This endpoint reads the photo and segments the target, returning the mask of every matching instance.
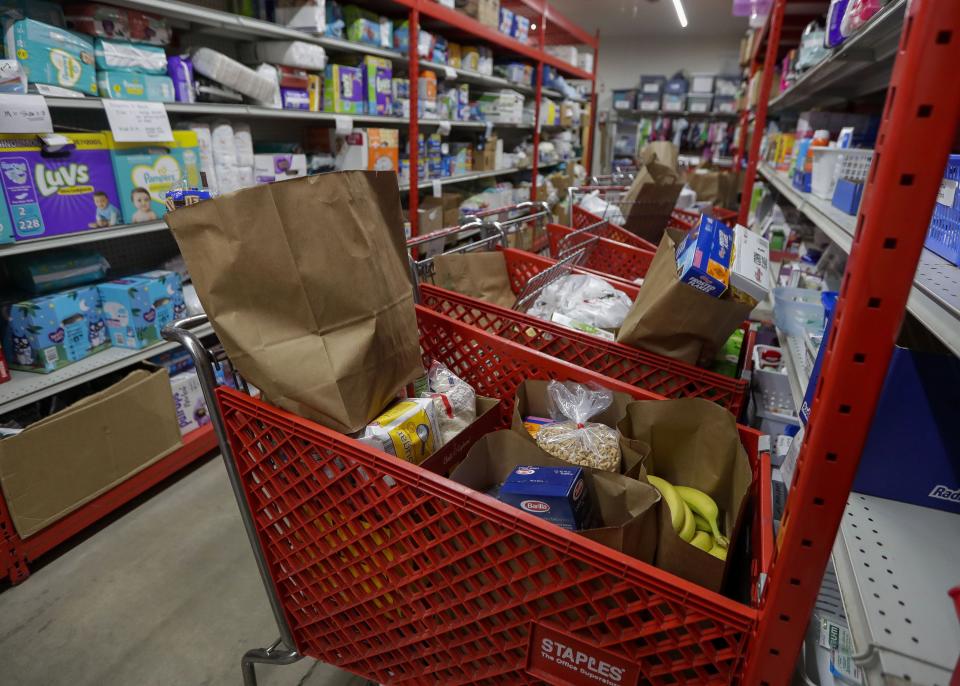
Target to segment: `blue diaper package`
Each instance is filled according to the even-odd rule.
[[[576,531],[588,524],[590,505],[586,491],[586,486],[582,470],[576,467],[518,466],[510,474],[500,488],[498,496],[499,500],[568,530]]]
[[[10,268],[11,277],[16,285],[34,294],[44,294],[94,283],[105,279],[110,265],[107,260],[97,252],[85,250],[62,250],[13,258]]]
[[[721,222],[703,214],[698,224],[684,237],[676,251],[677,270],[680,281],[714,297],[720,297],[728,288],[733,238],[731,229]]]
[[[14,303],[6,314],[6,327],[4,333],[4,348],[10,368],[48,373],[109,347],[97,287],[88,286]]]
[[[145,44],[137,44],[125,41],[97,38],[95,42],[95,60],[97,70],[108,71],[123,71],[160,75],[167,74],[167,58],[163,47]]]
[[[14,241],[14,236],[12,219],[6,201],[5,193],[0,192],[0,244],[10,243]]]
[[[97,77],[98,87],[101,97],[107,98],[159,102],[174,102],[176,98],[174,84],[171,78],[167,76],[119,71],[97,71]]]
[[[30,83],[48,84],[70,89],[91,95],[98,95],[97,87],[93,43],[87,38],[61,28],[29,19],[24,19],[6,25],[5,40],[6,54],[17,58]]]
[[[111,343],[118,347],[138,349],[160,342],[162,328],[171,322],[186,315],[186,310],[180,278],[175,272],[163,271],[153,271],[100,284],[98,288],[100,295],[104,318]]]

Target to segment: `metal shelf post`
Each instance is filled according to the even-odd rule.
[[[766,589],[758,627],[747,658],[744,683],[774,686],[789,683],[870,427],[908,299],[947,156],[953,143],[960,114],[960,91],[946,86],[954,81],[960,54],[960,4],[953,0],[914,0],[908,7],[879,132],[876,149],[836,309],[812,409],[783,518],[779,546]],[[923,145],[914,137],[922,131]],[[751,168],[758,161],[751,153]]]

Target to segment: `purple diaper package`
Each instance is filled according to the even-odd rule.
[[[283,109],[309,110],[309,95],[307,89],[281,87],[280,90]]]
[[[0,135],[0,182],[11,218],[16,241],[113,226],[123,223],[107,139],[103,134],[83,133],[84,134]]]
[[[195,102],[195,97],[194,74],[192,62],[188,56],[184,55],[173,55],[167,57],[167,73],[173,82],[175,97],[178,102],[187,102],[191,103]]]

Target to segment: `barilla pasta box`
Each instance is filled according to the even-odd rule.
[[[100,294],[104,320],[111,343],[118,347],[140,349],[160,341],[162,328],[171,322],[187,315],[179,276],[173,272],[155,271],[102,283],[97,286]]]
[[[62,28],[30,19],[8,23],[5,33],[5,48],[7,56],[17,59],[30,82],[58,86],[94,96],[98,94],[95,65],[94,44],[90,39]]]
[[[575,467],[518,466],[510,474],[504,482],[499,491],[499,500],[566,529],[574,531],[579,530],[588,522],[590,508],[582,469]]]
[[[4,334],[4,346],[9,366],[14,369],[48,373],[109,347],[109,343],[101,311],[99,294],[96,285],[65,291],[12,304],[6,314],[6,326]]]
[[[122,224],[123,220],[106,138],[100,133],[78,134],[18,135],[0,135],[0,182],[11,220],[15,240],[23,240],[76,232]]]
[[[677,248],[676,257],[679,280],[713,297],[720,297],[728,287],[733,238],[731,229],[723,223],[703,214],[698,224],[690,231]]]
[[[124,143],[115,141],[111,133],[105,132],[122,209],[123,216],[127,223],[136,223],[159,220],[166,213],[166,193],[176,186],[196,187],[200,185],[198,140],[195,132],[188,130],[173,131],[174,141],[164,144]]]

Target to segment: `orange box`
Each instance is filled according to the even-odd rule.
[[[379,171],[399,171],[399,133],[398,129],[370,128],[368,132],[368,169]]]

